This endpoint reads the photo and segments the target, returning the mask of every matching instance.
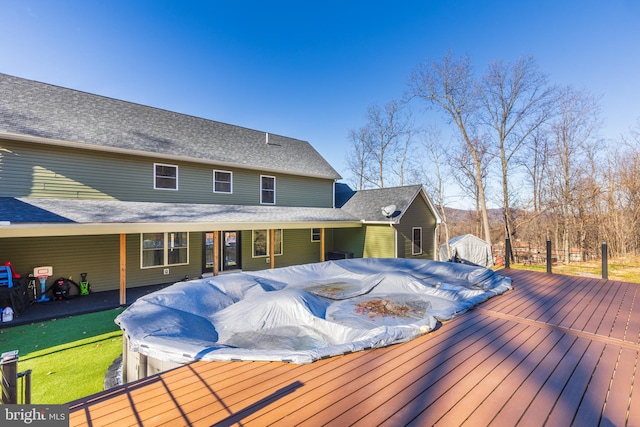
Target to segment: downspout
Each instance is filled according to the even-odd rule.
[[[392,227],[394,231],[394,258],[397,259],[398,257],[398,232],[397,228],[393,226],[393,223],[390,223],[390,227]]]

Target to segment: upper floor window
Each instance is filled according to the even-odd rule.
[[[232,193],[233,188],[232,183],[232,172],[228,171],[214,170],[213,175],[213,189],[214,193]]]
[[[188,232],[160,232],[158,233],[143,233],[141,236],[141,268],[157,267],[161,267],[173,265],[188,264]]]
[[[276,178],[272,176],[260,176],[260,183],[261,186],[260,191],[260,204],[275,204],[276,198]]]
[[[178,167],[174,165],[171,165],[155,163],[154,166],[154,189],[163,189],[178,190]]]
[[[422,232],[422,228],[420,227],[416,227],[412,228],[412,255],[420,255],[423,253]]]

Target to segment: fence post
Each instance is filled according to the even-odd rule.
[[[510,269],[510,252],[511,254],[510,240],[508,236],[505,240],[505,249],[504,264],[506,269]]]
[[[11,351],[1,354],[0,367],[2,379],[2,404],[17,404],[17,372],[18,350]]]
[[[608,280],[608,256],[607,243],[603,241],[602,246],[602,279],[607,280]]]
[[[547,239],[546,244],[546,267],[547,273],[551,274],[552,272],[552,256],[551,243],[550,239]]]

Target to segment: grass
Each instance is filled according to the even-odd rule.
[[[116,309],[13,327],[0,330],[0,346],[4,351],[19,350],[18,372],[32,369],[32,404],[61,404],[102,391],[104,387],[104,377],[109,366],[122,353],[122,332],[114,322],[115,317],[124,309]]]
[[[640,257],[639,256],[629,257],[610,259],[607,266],[608,272],[608,279],[611,280],[623,281],[635,283],[640,283]],[[566,265],[562,264],[552,265],[552,273],[585,276],[598,278],[602,278],[602,268],[601,259],[596,261],[578,262],[573,262]],[[535,264],[529,265],[516,263],[512,263],[511,268],[546,272],[546,264]]]

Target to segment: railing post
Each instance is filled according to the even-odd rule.
[[[22,396],[23,398],[21,404],[31,404],[31,376],[32,370],[26,370],[28,371],[21,372],[17,374],[17,378],[22,380],[22,388],[23,392]]]
[[[2,404],[17,404],[17,372],[18,350],[11,351],[1,354],[0,367],[2,379],[1,389],[2,387]]]
[[[550,239],[547,239],[546,244],[546,267],[547,273],[551,274],[552,272],[552,256],[551,243]]]
[[[602,279],[607,280],[608,280],[608,256],[607,243],[603,241],[602,246]]]
[[[505,240],[505,249],[504,264],[506,269],[510,269],[510,252],[511,254],[510,240],[508,236]]]

